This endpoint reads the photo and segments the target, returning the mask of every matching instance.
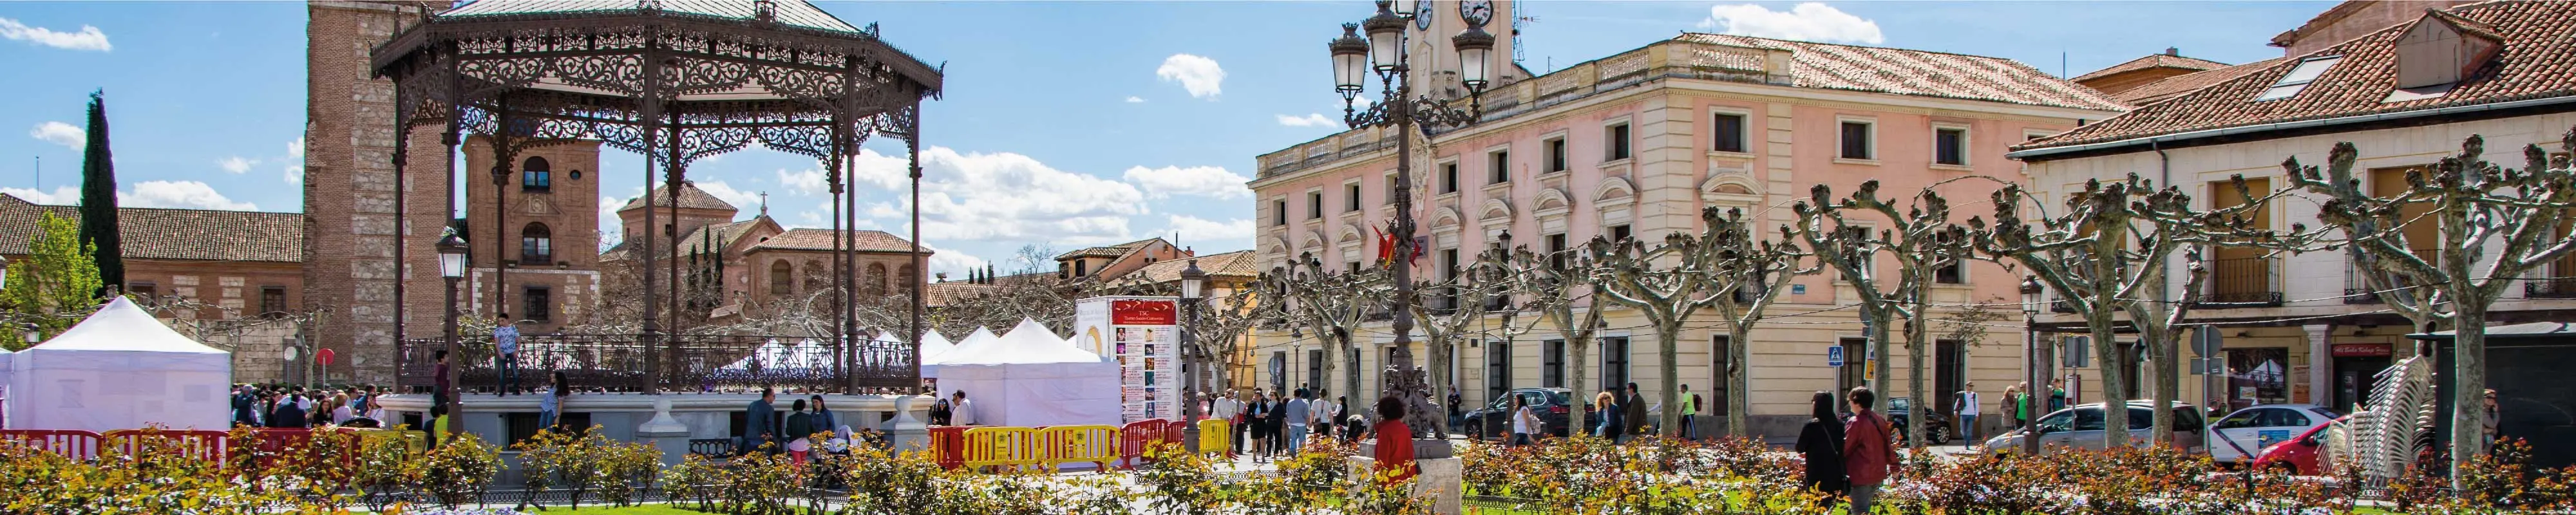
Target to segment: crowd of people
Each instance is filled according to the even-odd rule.
[[[237,384],[230,397],[231,418],[234,425],[267,428],[309,428],[330,426],[351,427],[383,427],[385,412],[378,398],[387,391],[374,386],[359,385],[345,386],[338,389],[322,388],[308,389],[301,385],[263,385]]]
[[[1342,396],[1327,397],[1327,390],[1298,388],[1290,391],[1255,389],[1246,394],[1231,391],[1219,396],[1212,396],[1206,412],[1210,418],[1227,420],[1233,429],[1234,448],[1242,449],[1258,463],[1295,455],[1307,441],[1316,438],[1334,438],[1346,441],[1362,438],[1367,432],[1367,419],[1362,414],[1347,412],[1348,399]]]
[[[823,395],[813,394],[807,398],[792,400],[783,416],[776,407],[777,394],[772,388],[762,388],[759,398],[746,406],[745,430],[735,443],[737,455],[755,452],[787,453],[795,463],[809,463],[821,457],[815,451],[836,455],[849,453],[851,439],[858,437],[851,426],[829,407]],[[815,435],[829,433],[818,442]],[[961,391],[957,398],[962,402],[964,397]]]

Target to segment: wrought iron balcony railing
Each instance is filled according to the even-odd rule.
[[[2274,307],[2284,303],[2285,296],[2278,280],[2277,260],[2271,257],[2222,258],[2211,261],[2209,281],[2202,292],[2194,295],[2192,301],[2196,308]]]
[[[456,388],[469,392],[496,392],[507,386],[529,389],[542,388],[551,372],[563,372],[576,388],[600,387],[615,391],[640,391],[650,383],[665,392],[701,392],[769,387],[826,392],[848,392],[855,388],[911,389],[920,386],[916,347],[908,342],[858,339],[839,349],[829,339],[758,335],[657,335],[649,346],[642,334],[584,335],[528,335],[520,337],[509,363],[515,365],[516,382],[504,385],[501,360],[488,336],[467,336],[457,345],[461,356],[451,356],[450,364],[461,375]],[[442,338],[411,338],[398,350],[399,386],[422,391],[433,385],[434,351],[447,348]],[[648,358],[660,354],[659,374],[648,374]]]

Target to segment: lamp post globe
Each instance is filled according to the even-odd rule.
[[[1361,28],[1367,36],[1374,67],[1380,73],[1393,73],[1402,64],[1404,55],[1402,43],[1406,22],[1391,10],[1392,1],[1380,0],[1378,4],[1378,12],[1361,23]]]
[[[1352,100],[1363,91],[1369,68],[1369,42],[1358,35],[1358,24],[1345,23],[1343,27],[1343,35],[1329,42],[1336,90],[1348,101]]]
[[[1487,32],[1479,25],[1472,25],[1467,29],[1454,36],[1451,41],[1457,49],[1460,60],[1462,83],[1473,92],[1481,92],[1489,84],[1490,76],[1489,58],[1496,41],[1495,36]]]
[[[2022,310],[2026,316],[2034,316],[2039,312],[2045,287],[2033,276],[2026,276],[2019,286],[2022,303]]]

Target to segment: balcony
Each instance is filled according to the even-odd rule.
[[[2279,283],[2278,260],[2270,257],[2250,257],[2217,259],[2210,262],[2210,275],[2203,291],[2192,296],[2191,302],[2196,309],[2211,309],[2259,307],[2276,307],[2284,304],[2285,298]]]
[[[2343,303],[2348,304],[2375,304],[2383,302],[2376,294],[2376,289],[2370,286],[2367,273],[2359,268],[2348,264],[2345,275],[2345,283]]]
[[[2072,314],[2076,312],[2069,302],[2062,299],[2054,300],[2049,303],[2049,311],[2053,313],[2064,314]]]
[[[563,372],[574,385],[640,392],[649,384],[664,392],[695,392],[773,387],[828,392],[850,392],[852,388],[910,389],[920,386],[915,349],[910,342],[854,339],[847,349],[835,349],[829,340],[765,335],[658,335],[647,345],[644,335],[624,334],[522,335],[513,354],[518,387],[534,389],[546,383],[548,372]],[[495,392],[501,388],[500,363],[488,336],[465,336],[451,362],[460,376],[456,387],[466,392]],[[425,389],[433,384],[434,352],[447,346],[442,338],[410,338],[398,350],[399,387]],[[659,375],[647,374],[649,356],[658,353],[663,357]],[[779,342],[779,346],[763,348],[768,342]]]

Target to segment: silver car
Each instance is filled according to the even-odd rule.
[[[2040,432],[2042,446],[2100,450],[2104,447],[2106,420],[2103,403],[2093,403],[2062,409],[2041,417],[2035,426]],[[2174,440],[2184,452],[2196,454],[2205,452],[2202,416],[2196,408],[2188,404],[2176,402],[2170,408],[2175,415]],[[2127,402],[2131,445],[2135,447],[2146,447],[2151,440],[2147,432],[2152,426],[2152,400],[2135,400]],[[2026,430],[2017,429],[1987,440],[1986,446],[1989,453],[2008,454],[2020,451]]]

